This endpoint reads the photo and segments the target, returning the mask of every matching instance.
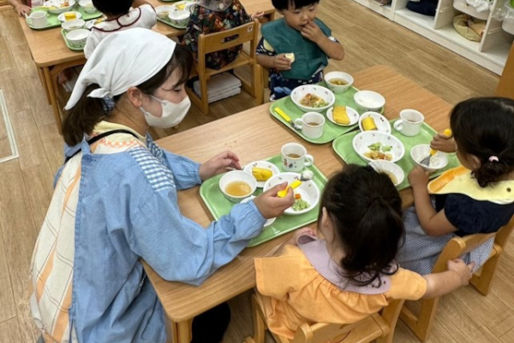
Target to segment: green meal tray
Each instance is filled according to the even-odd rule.
[[[324,144],[334,140],[337,137],[358,127],[358,123],[350,126],[339,126],[326,119],[323,135],[320,137],[315,139],[307,137],[300,131],[295,129],[279,115],[275,112],[275,108],[279,107],[290,117],[292,121],[300,117],[305,113],[294,104],[289,95],[273,102],[269,109],[271,116],[272,116],[281,122],[288,128],[308,142],[316,144]],[[350,87],[344,92],[339,94],[335,94],[335,101],[334,105],[344,105],[349,106],[357,110],[357,106],[353,99],[353,95],[359,90],[354,87]],[[326,87],[324,83],[319,84]],[[325,114],[325,110],[322,114]]]
[[[69,49],[73,51],[77,51],[79,52],[83,51],[84,47],[80,48],[76,48],[71,46],[68,41],[66,36],[67,30],[63,29],[61,29],[61,34],[66,45]]]
[[[30,11],[44,11],[48,13],[47,20],[47,26],[39,28],[34,27],[30,25],[26,18],[26,23],[31,29],[38,30],[43,30],[61,26],[61,23],[58,18],[59,14],[54,14],[47,12],[46,7],[42,6],[35,7]],[[82,19],[85,21],[98,18],[102,16],[102,12],[98,11],[92,13],[88,13],[83,10],[80,6],[76,5],[69,11],[76,11],[82,14]]]
[[[434,129],[424,122],[419,134],[411,137],[406,136],[393,129],[392,131],[392,135],[399,139],[404,145],[405,149],[404,157],[395,163],[401,167],[405,173],[405,179],[396,189],[401,190],[410,187],[410,185],[407,176],[416,164],[410,157],[410,149],[414,146],[420,144],[429,144],[433,138],[437,133]],[[357,131],[353,132],[350,132],[335,139],[332,144],[333,149],[336,153],[345,163],[350,164],[366,165],[369,163],[362,158],[353,150],[352,139],[361,131]],[[429,175],[431,179],[438,176],[448,169],[454,168],[460,165],[455,153],[448,153],[448,166]],[[392,128],[395,120],[390,120]]]
[[[158,16],[157,17],[157,21],[159,21],[167,25],[177,29],[184,30],[187,28],[187,25],[183,26],[179,26],[172,23],[168,18],[164,19]]]
[[[318,216],[319,208],[319,204],[308,212],[300,215],[282,215],[275,220],[272,225],[265,227],[260,234],[249,242],[248,247],[252,247],[260,244],[316,221]],[[200,195],[202,199],[211,213],[216,221],[222,216],[228,214],[235,204],[225,198],[219,189],[218,182],[222,175],[217,175],[203,182],[200,188]],[[316,166],[313,165],[305,168],[315,173],[313,180],[322,192],[327,180],[326,178]],[[281,166],[281,156],[277,155],[266,160],[271,162],[277,166],[282,173],[284,171]],[[259,187],[253,195],[258,195],[263,192]]]

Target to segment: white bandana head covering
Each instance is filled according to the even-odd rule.
[[[139,28],[130,29],[110,34],[100,42],[82,69],[71,95],[64,109],[69,110],[75,106],[88,86],[92,84],[97,84],[101,87],[94,90],[86,96],[97,98],[111,97],[122,94],[127,91],[129,87],[137,86],[148,80],[164,67],[170,60],[175,49],[176,43],[165,36],[152,30]]]

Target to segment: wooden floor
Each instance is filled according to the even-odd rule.
[[[0,88],[4,91],[20,154],[20,158],[0,164],[0,343],[22,343],[35,342],[37,335],[27,310],[27,289],[30,259],[34,242],[51,197],[53,175],[62,161],[62,141],[56,129],[51,109],[47,102],[16,17],[11,9],[3,8],[0,12]],[[475,96],[492,95],[498,81],[498,77],[473,63],[379,16],[350,0],[322,0],[319,17],[325,21],[345,48],[347,57],[341,62],[330,62],[329,70],[339,69],[351,73],[376,64],[391,65],[403,74],[451,103]],[[470,287],[464,288],[442,299],[429,342],[505,342],[514,342],[514,293],[512,285],[514,270],[514,237],[511,237],[503,256],[490,294],[486,297],[481,296]],[[201,116],[195,107],[180,126],[181,130],[251,107],[253,103],[249,96],[243,94],[212,105],[210,116]],[[244,294],[232,301],[232,322],[224,342],[237,343],[252,332],[249,308],[248,295]],[[414,337],[403,324],[398,324],[395,342],[417,342]],[[0,129],[0,143],[5,142],[4,131]],[[175,129],[157,134],[172,134]]]

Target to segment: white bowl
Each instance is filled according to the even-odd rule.
[[[326,88],[321,86],[315,85],[303,85],[295,88],[291,93],[291,99],[296,106],[305,112],[321,112],[327,109],[333,105],[335,101],[335,96],[333,92]],[[322,99],[325,103],[323,106],[315,107],[300,104],[301,102],[307,94],[311,94],[317,97]]]
[[[94,13],[98,10],[94,7],[92,0],[79,0],[79,4],[81,8],[82,7],[86,13]]]
[[[338,71],[331,71],[333,72],[329,72],[324,75],[324,79],[329,89],[330,89],[336,94],[342,93],[352,86],[354,81],[353,77],[349,74],[344,72]],[[345,83],[347,84],[341,85],[335,84],[330,81],[334,79],[341,79],[347,82]]]
[[[66,36],[68,43],[71,47],[81,49],[79,48],[84,48],[87,38],[90,33],[91,32],[86,29],[78,29],[70,31],[66,34]]]
[[[48,12],[52,14],[58,14],[71,10],[71,8],[75,5],[76,1],[74,0],[51,0],[44,2],[44,6],[48,8]],[[67,3],[67,6],[64,5]]]
[[[61,23],[61,26],[64,30],[69,31],[84,28],[85,26],[85,21],[81,19],[74,19],[76,20],[66,21]]]
[[[246,172],[253,176],[252,172],[252,168],[254,167],[265,168],[271,170],[272,174],[270,178],[280,173],[280,171],[278,167],[274,164],[268,161],[262,160],[258,160],[260,161],[256,161],[248,163],[243,169]],[[265,181],[256,181],[257,183],[257,187],[262,188],[267,180]]]
[[[183,9],[184,10],[179,10],[174,7],[173,6],[173,10],[169,12],[168,17],[171,23],[177,26],[181,27],[185,27],[188,23],[190,18],[190,14],[189,10]]]
[[[155,7],[155,10],[158,18],[166,20],[169,18],[169,13],[173,11],[175,7],[172,5],[161,5],[163,6],[159,6]]]
[[[405,178],[405,174],[402,168],[393,162],[388,161],[384,160],[374,160],[368,163],[375,171],[386,174],[391,180],[396,187],[401,184]]]
[[[326,113],[328,120],[337,125],[342,126],[351,126],[355,124],[359,121],[359,113],[354,109],[352,107],[346,106],[346,110],[349,118],[350,119],[350,123],[345,125],[346,124],[341,124],[336,122],[333,117],[333,111],[334,107],[329,108]]]
[[[438,151],[432,156],[429,161],[429,165],[421,164],[421,160],[428,156],[429,156],[431,148],[428,144],[420,144],[411,148],[410,155],[413,161],[424,169],[430,172],[437,171],[435,170],[441,169],[447,166],[448,162],[448,158],[446,153]]]
[[[272,217],[274,218],[268,218],[264,224],[263,227],[267,227],[271,225],[275,222],[276,218],[277,217]],[[250,196],[240,201],[242,202],[239,203],[245,203],[250,201],[254,199],[256,197],[253,195]]]
[[[367,90],[362,90],[354,93],[354,101],[359,106],[358,110],[363,111],[371,111],[378,112],[384,107],[385,103],[385,98],[380,94],[376,92]]]
[[[219,183],[219,187],[224,196],[229,200],[233,202],[238,202],[247,197],[251,195],[255,192],[257,186],[257,182],[254,177],[250,174],[242,170],[234,170],[226,173],[220,178]],[[226,188],[230,183],[237,181],[241,181],[247,183],[250,187],[250,191],[246,194],[239,196],[234,195],[226,193]]]
[[[302,210],[296,211],[291,207],[285,210],[284,213],[290,215],[298,215],[309,212],[311,210],[317,205],[320,199],[320,191],[318,187],[312,179],[308,181],[303,181],[301,185],[294,189],[294,194],[300,194],[301,198],[309,203],[309,207]],[[278,184],[286,182],[290,183],[295,180],[300,179],[300,174],[292,172],[285,172],[274,176],[267,181],[264,186],[263,191],[265,191],[273,187]]]
[[[366,118],[369,117],[373,118],[374,121],[377,128],[377,131],[383,132],[389,134],[391,133],[391,127],[390,123],[387,119],[387,118],[377,112],[370,111],[366,112],[365,112],[360,116],[359,121],[359,127],[361,131],[365,131],[362,125],[362,121]]]
[[[58,15],[58,20],[62,22],[75,20],[77,19],[81,19],[82,16],[80,12],[76,11],[68,11],[70,12],[65,12]],[[65,14],[68,13],[74,13],[75,15],[75,19],[67,20],[66,21]]]
[[[354,149],[359,156],[363,159],[370,162],[371,161],[379,159],[388,160],[392,162],[395,162],[399,160],[404,156],[405,150],[403,143],[398,138],[380,131],[366,131],[358,133],[353,139],[352,144]],[[380,143],[380,152],[387,155],[382,158],[381,157],[373,158],[365,155],[372,152],[369,146]],[[384,152],[384,147],[390,147],[390,150]],[[386,156],[390,156],[389,160]]]

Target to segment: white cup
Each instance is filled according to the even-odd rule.
[[[405,109],[400,111],[400,119],[396,120],[393,125],[395,129],[401,133],[406,136],[414,136],[418,134],[424,121],[424,117],[422,113],[416,110],[412,109]]]
[[[47,13],[43,11],[35,11],[30,14],[30,15],[26,17],[28,22],[32,27],[37,28],[42,28],[47,26]]]
[[[305,147],[300,144],[296,143],[287,143],[282,146],[281,151],[282,167],[287,171],[296,172],[303,171],[304,167],[309,166],[313,164],[314,160],[313,156],[307,153]]]
[[[321,114],[316,112],[307,112],[300,118],[295,119],[295,125],[302,130],[302,133],[307,137],[315,139],[321,137],[323,133],[325,121],[325,117]]]

